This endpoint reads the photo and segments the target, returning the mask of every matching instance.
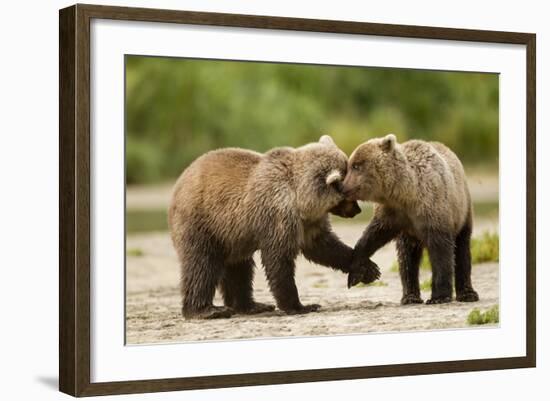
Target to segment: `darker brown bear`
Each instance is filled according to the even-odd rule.
[[[419,286],[419,265],[423,248],[427,248],[432,268],[432,294],[427,304],[451,302],[453,274],[455,279],[456,299],[465,302],[478,301],[478,295],[472,286],[471,277],[470,239],[472,230],[472,206],[462,164],[454,153],[441,143],[412,140],[398,144],[394,135],[369,140],[358,147],[350,157],[348,171],[342,187],[348,198],[375,202],[374,216],[355,248],[357,263],[372,256],[374,252],[391,240],[396,239],[400,274],[403,288],[402,304],[422,303]],[[351,273],[347,283],[352,286],[361,280],[361,273]]]
[[[273,310],[274,306],[255,302],[253,298],[254,252],[259,249],[269,285],[278,307],[286,313],[305,313],[317,310],[319,305],[301,305],[294,278],[296,257],[300,253],[313,262],[348,273],[353,257],[353,249],[342,243],[332,231],[328,219],[328,211],[350,217],[360,211],[356,203],[344,200],[341,190],[342,180],[346,173],[347,157],[328,136],[323,136],[320,141],[297,148],[276,148],[264,154],[236,148],[222,149],[206,153],[191,164],[177,181],[169,211],[169,223],[172,239],[181,264],[182,311],[185,317],[213,318],[228,317],[233,313],[257,313]],[[220,288],[226,306],[220,307],[212,305],[216,287]]]

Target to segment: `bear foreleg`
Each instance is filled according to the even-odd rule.
[[[348,288],[352,287],[360,282],[368,284],[376,280],[380,277],[380,271],[377,265],[372,262],[370,258],[377,250],[386,244],[397,236],[399,232],[399,228],[388,222],[390,221],[375,215],[354,248],[354,257],[351,267],[351,271],[348,277]]]
[[[303,246],[302,251],[305,258],[315,263],[341,271],[345,273],[349,273],[353,257],[353,249],[340,241],[339,239],[330,228],[323,228],[321,232],[308,243]]]
[[[255,302],[253,298],[253,282],[255,265],[253,258],[249,258],[241,262],[225,266],[221,280],[220,287],[225,305],[238,313],[251,314],[273,311],[276,306]]]
[[[319,304],[303,305],[300,301],[294,277],[295,271],[295,255],[289,252],[285,252],[281,249],[276,249],[269,247],[261,250],[261,256],[270,289],[276,301],[277,307],[287,314],[299,314],[313,312],[320,308]]]

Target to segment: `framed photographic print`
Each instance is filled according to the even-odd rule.
[[[535,252],[535,34],[86,5],[75,5],[60,11],[60,391],[76,396],[132,393],[534,367],[536,359]]]

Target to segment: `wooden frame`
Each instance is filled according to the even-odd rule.
[[[59,387],[61,391],[74,396],[81,396],[226,387],[366,378],[471,371],[533,367],[536,363],[536,268],[535,264],[536,230],[536,182],[535,92],[536,38],[535,34],[350,22],[243,15],[85,5],[77,5],[60,10],[59,20],[60,32],[60,127],[59,216],[60,220],[59,367]],[[526,343],[527,356],[519,357],[345,368],[325,369],[150,380],[90,383],[90,22],[92,18],[193,24],[202,25],[339,33],[517,44],[526,45],[527,87],[527,192],[526,263],[527,275]]]

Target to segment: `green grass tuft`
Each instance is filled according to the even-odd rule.
[[[486,311],[482,312],[478,308],[474,308],[469,314],[467,318],[467,323],[471,325],[475,325],[494,324],[499,322],[499,306],[495,305]]]
[[[139,257],[144,256],[144,251],[139,248],[131,248],[127,250],[127,255],[130,256]]]
[[[420,290],[423,291],[427,291],[431,290],[432,283],[432,279],[431,277],[428,279],[423,281],[420,285]]]
[[[473,238],[471,242],[471,246],[472,264],[490,262],[495,262],[499,261],[499,235],[495,233],[484,232],[481,237],[477,238]]]
[[[420,265],[420,270],[431,270],[431,266],[428,255],[427,250],[424,250],[423,253]]]

